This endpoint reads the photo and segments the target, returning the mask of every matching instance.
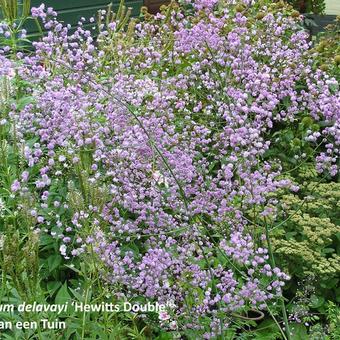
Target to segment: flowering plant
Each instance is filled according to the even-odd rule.
[[[32,9],[32,14],[48,31],[45,37],[33,43],[34,51],[30,56],[15,52],[7,45],[1,51],[0,77],[15,86],[16,97],[9,93],[3,101],[5,115],[2,119],[0,136],[13,146],[15,172],[3,180],[5,205],[16,211],[15,224],[25,224],[41,237],[55,243],[65,262],[89,261],[116,299],[143,299],[164,303],[173,300],[173,307],[159,317],[162,329],[207,338],[226,335],[238,320],[251,320],[247,313],[266,311],[275,319],[278,307],[270,307],[274,301],[280,300],[286,331],[281,330],[284,337],[290,336],[282,289],[289,276],[277,267],[271,246],[271,229],[277,227],[279,206],[274,194],[282,189],[296,192],[300,189],[283,171],[304,162],[306,148],[316,159],[316,171],[330,178],[338,174],[339,134],[339,115],[338,82],[320,70],[313,70],[307,34],[301,30],[301,19],[283,5],[276,10],[266,1],[188,1],[180,5],[174,2],[154,17],[146,16],[143,22],[129,21],[121,8],[116,16],[109,11],[100,11],[97,42],[81,20],[75,32],[70,32],[71,27],[58,22],[53,10],[44,6]],[[288,159],[279,152],[280,138],[285,138],[292,146]],[[10,224],[7,215],[0,215],[3,226]],[[294,129],[307,121],[311,129]],[[296,137],[305,148],[294,148]]]

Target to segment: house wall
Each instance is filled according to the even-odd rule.
[[[53,7],[58,13],[58,20],[72,25],[72,27],[76,27],[78,22],[82,16],[88,20],[92,16],[96,16],[98,10],[106,8],[109,3],[113,2],[113,10],[116,11],[119,5],[120,0],[51,0],[31,0],[31,6],[35,7],[39,6],[43,1],[46,7]],[[143,6],[143,0],[125,0],[126,7],[133,7],[132,16],[139,16],[141,6]],[[33,32],[37,31],[36,25],[32,22],[28,24],[28,31]],[[93,27],[93,24],[88,24],[83,26]]]
[[[326,4],[326,14],[339,15],[340,15],[340,0],[325,0]]]

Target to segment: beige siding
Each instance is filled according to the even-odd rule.
[[[326,0],[326,14],[339,15],[340,15],[340,0]]]

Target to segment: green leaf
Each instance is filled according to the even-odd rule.
[[[310,299],[310,305],[312,308],[316,308],[320,307],[324,304],[325,300],[325,298],[321,296],[312,295]]]
[[[55,270],[55,269],[59,267],[62,262],[62,257],[58,254],[54,254],[50,256],[49,256],[47,260],[50,273],[51,272]]]
[[[294,238],[294,236],[298,235],[296,234],[298,233],[294,231],[292,232],[287,232],[285,235],[287,240]]]
[[[292,140],[294,137],[294,135],[293,131],[289,130],[287,130],[283,135],[283,139],[288,142]]]
[[[256,330],[252,335],[253,340],[275,340],[279,338],[281,334],[280,330],[276,324],[272,319],[266,319],[259,324]]]
[[[52,295],[60,288],[61,284],[61,282],[59,281],[51,281],[47,283],[47,288],[50,295]]]
[[[72,293],[73,294],[75,298],[77,298],[78,301],[83,301],[84,299],[82,295],[78,292],[77,291],[70,288],[69,288]]]
[[[308,336],[306,328],[303,324],[293,323],[290,326],[290,330],[292,335],[291,339],[294,340],[304,340],[308,339]]]
[[[322,288],[329,289],[333,288],[338,285],[337,284],[339,280],[338,278],[331,278],[333,279],[328,279],[323,282],[320,284]]]
[[[63,266],[66,267],[77,273],[77,274],[82,275],[82,271],[77,268],[73,265],[67,265]]]
[[[50,245],[55,243],[55,239],[49,235],[41,235],[40,240],[40,244],[41,246],[45,246]]]
[[[18,100],[17,104],[17,108],[18,110],[22,110],[25,106],[33,102],[34,100],[34,98],[30,96],[26,96],[28,97],[24,97]]]
[[[67,283],[65,282],[61,288],[59,290],[56,296],[55,301],[56,304],[64,304],[72,299],[68,291]]]
[[[287,97],[284,97],[282,101],[284,106],[287,108],[291,105],[291,102],[290,97],[286,96]]]
[[[338,288],[336,288],[335,291],[336,301],[339,302],[340,302],[340,287]]]
[[[173,335],[172,337],[171,333],[167,333],[163,332],[165,333],[162,332],[157,338],[154,339],[157,340],[171,340],[173,339]]]

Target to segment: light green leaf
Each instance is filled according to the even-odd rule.
[[[67,285],[66,281],[61,288],[59,290],[56,296],[55,301],[56,304],[64,304],[72,299],[68,291]]]

